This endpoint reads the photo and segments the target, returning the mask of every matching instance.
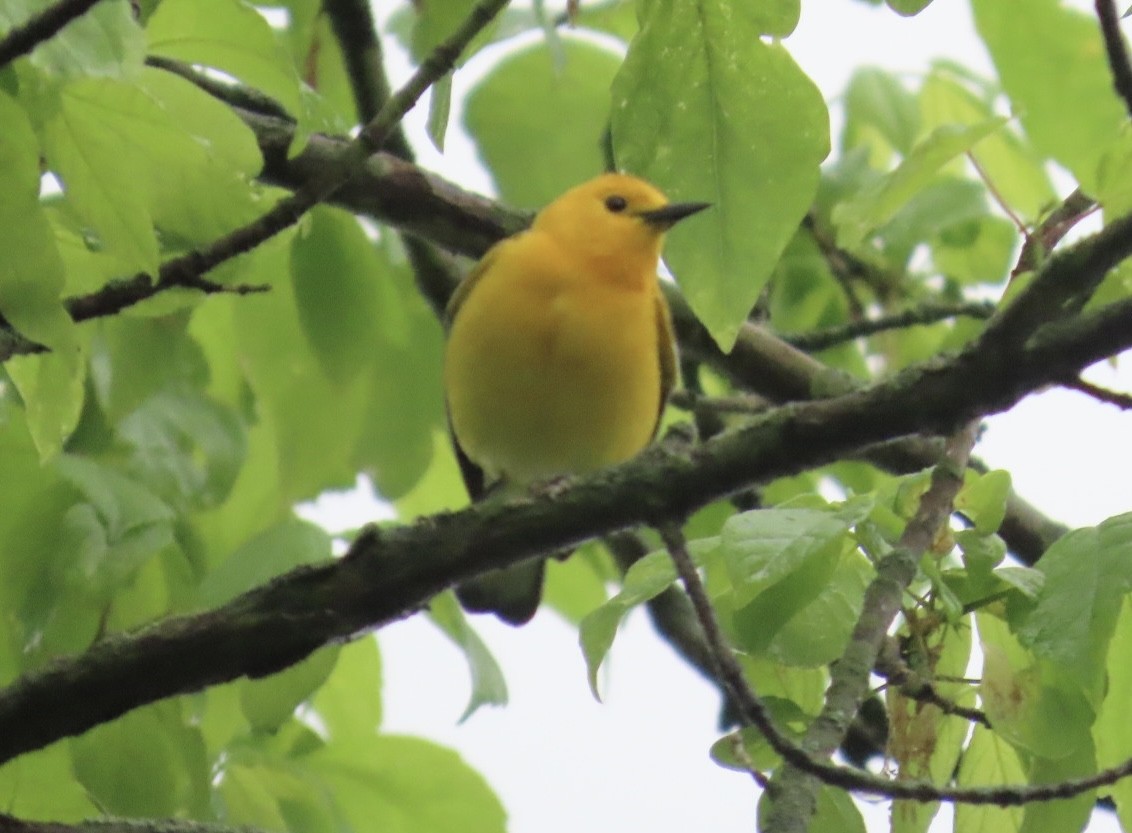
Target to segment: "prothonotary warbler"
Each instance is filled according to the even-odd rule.
[[[651,441],[678,371],[669,310],[658,286],[657,267],[665,232],[680,220],[708,207],[706,203],[671,203],[651,184],[625,174],[605,174],[568,191],[537,214],[531,228],[493,246],[458,288],[447,309],[449,331],[445,357],[444,380],[450,428],[466,485],[473,500],[503,484],[511,489],[622,462],[636,455]],[[457,587],[457,595],[466,610],[492,612],[514,625],[532,618],[540,602],[544,564],[542,559],[482,575]]]

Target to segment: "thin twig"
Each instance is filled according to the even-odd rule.
[[[1074,226],[1097,208],[1097,203],[1077,188],[1051,211],[1033,231],[1027,234],[1015,265],[1008,279],[1008,284],[1021,274],[1040,268],[1048,254]]]
[[[837,326],[809,332],[779,335],[783,340],[800,349],[808,351],[819,351],[858,338],[893,329],[932,324],[954,317],[990,318],[995,310],[995,303],[977,302],[941,303],[930,303],[874,319],[862,319]]]
[[[1027,225],[1015,212],[1002,195],[993,182],[974,154],[973,150],[967,150],[966,155],[968,160],[997,204],[1012,222],[1018,231],[1025,235],[1027,231]]]
[[[145,64],[172,73],[188,81],[217,99],[235,107],[261,114],[284,119],[293,122],[293,116],[276,100],[254,88],[231,81],[225,81],[197,70],[193,65],[163,56],[150,54],[145,57]]]
[[[989,721],[983,711],[963,706],[944,696],[935,688],[935,682],[914,671],[900,655],[895,638],[888,637],[878,656],[874,671],[893,685],[907,698],[936,706],[944,713],[958,716],[991,728]]]
[[[60,0],[31,17],[22,25],[12,28],[0,41],[0,69],[14,60],[30,52],[39,44],[48,40],[70,22],[85,13],[96,4],[99,0]]]
[[[1101,402],[1113,405],[1123,410],[1132,410],[1132,395],[1125,393],[1111,390],[1087,381],[1079,376],[1061,383],[1063,387],[1081,392]]]
[[[673,392],[669,399],[669,404],[684,411],[696,411],[703,409],[716,414],[745,414],[750,415],[762,412],[773,406],[770,402],[753,394],[739,394],[728,396],[704,396],[682,389]]]
[[[1113,0],[1096,0],[1095,6],[1105,44],[1106,52],[1115,90],[1123,101],[1128,112],[1132,116],[1132,72],[1126,47],[1119,25],[1119,17]]]

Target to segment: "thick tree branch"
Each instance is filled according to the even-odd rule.
[[[215,610],[163,620],[137,633],[110,636],[81,656],[62,659],[24,677],[0,693],[0,761],[88,729],[146,703],[244,676],[261,676],[282,669],[324,644],[340,641],[412,613],[437,592],[473,575],[661,518],[678,517],[751,485],[829,462],[865,445],[921,431],[945,433],[981,415],[1006,409],[1028,393],[1132,345],[1132,300],[1052,326],[1009,354],[978,341],[956,357],[936,360],[911,368],[887,382],[837,397],[775,408],[746,425],[691,448],[653,447],[632,462],[563,487],[553,498],[492,502],[358,537],[344,560],[296,570]],[[1104,232],[1074,248],[1106,244]],[[1099,258],[1083,259],[1097,267]]]
[[[69,23],[85,13],[96,4],[99,0],[59,0],[28,19],[25,23],[10,30],[0,41],[0,69],[14,60],[30,52],[39,44],[48,40]]]

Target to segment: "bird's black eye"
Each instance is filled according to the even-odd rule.
[[[615,213],[618,213],[626,209],[627,205],[627,201],[624,197],[617,195],[613,195],[605,198],[605,205],[608,210]]]

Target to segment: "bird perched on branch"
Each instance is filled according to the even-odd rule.
[[[568,191],[538,213],[531,228],[493,246],[457,290],[449,303],[444,379],[450,430],[469,495],[476,501],[500,486],[512,490],[565,475],[587,472],[632,458],[652,440],[677,372],[670,312],[658,286],[657,269],[665,232],[679,221],[707,207],[707,203],[671,203],[651,184],[625,174],[605,174]],[[493,612],[512,625],[529,621],[539,606],[545,562],[541,558],[483,575],[459,585],[456,593],[466,610]]]

